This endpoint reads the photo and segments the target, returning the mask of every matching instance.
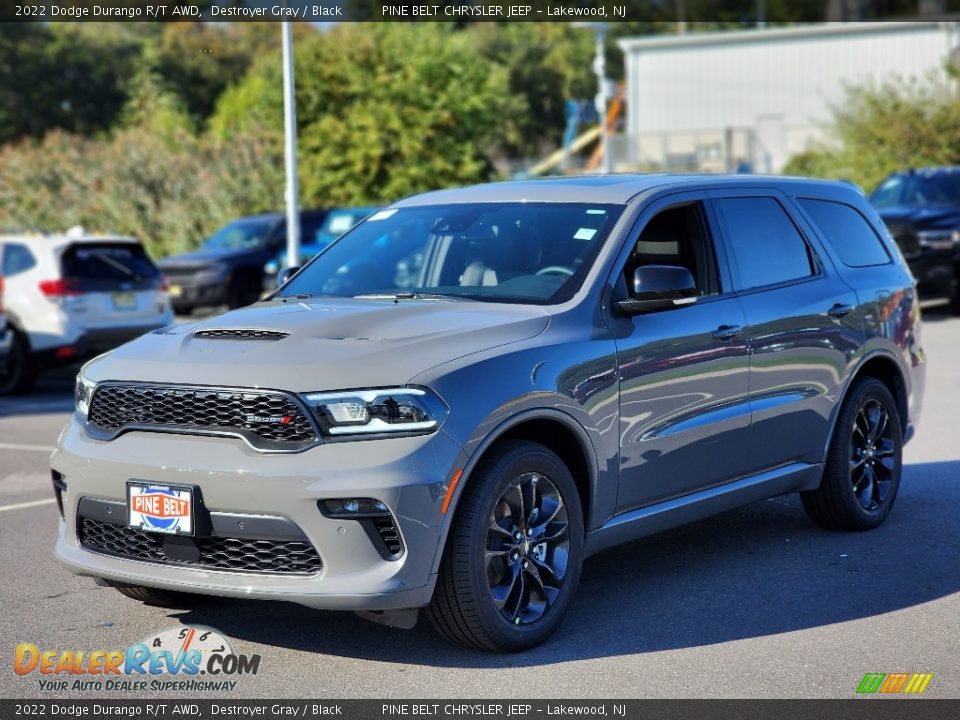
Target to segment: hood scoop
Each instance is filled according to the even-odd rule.
[[[220,329],[211,329],[196,331],[193,336],[199,339],[222,340],[245,340],[274,341],[281,340],[287,337],[289,333],[281,331],[266,330],[260,329],[231,329],[224,328]]]

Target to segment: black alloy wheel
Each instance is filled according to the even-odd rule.
[[[510,484],[495,506],[490,518],[485,554],[487,580],[494,605],[506,620],[517,625],[535,622],[555,603],[563,585],[569,559],[569,541],[567,512],[559,492],[548,476],[527,471]]]
[[[445,546],[434,596],[425,613],[436,629],[450,641],[468,647],[504,652],[524,651],[545,641],[559,626],[571,603],[579,580],[584,550],[584,523],[579,491],[569,469],[555,453],[539,443],[504,439],[488,450],[466,481]]]
[[[827,528],[839,530],[867,530],[879,526],[890,513],[900,486],[903,442],[899,409],[888,387],[876,378],[864,377],[857,380],[850,389],[837,417],[820,486],[815,490],[801,493],[802,504],[813,521]]]

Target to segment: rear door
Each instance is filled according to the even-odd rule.
[[[89,328],[105,328],[133,326],[154,322],[166,311],[167,297],[162,290],[162,276],[140,243],[118,240],[105,240],[93,242],[77,242],[65,246],[60,255],[60,266],[64,291],[71,299],[64,307],[78,323]]]
[[[644,212],[618,264],[614,283],[624,283],[638,265],[680,265],[690,270],[697,284],[699,298],[692,305],[611,320],[617,347],[620,387],[620,446],[621,458],[618,509],[620,513],[728,482],[742,475],[748,449],[750,414],[748,394],[749,366],[748,346],[744,334],[745,316],[739,300],[732,291],[724,257],[715,252],[715,225],[700,193],[675,194],[654,203]]]
[[[746,315],[746,334],[750,347],[750,402],[752,413],[749,460],[754,473],[797,462],[814,463],[821,461],[830,428],[831,413],[839,396],[848,361],[860,343],[860,324],[856,311],[857,296],[836,272],[817,243],[810,227],[784,194],[772,189],[717,191],[710,192],[730,259],[734,285]]]

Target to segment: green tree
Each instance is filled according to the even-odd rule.
[[[832,122],[827,126],[825,142],[791,158],[784,173],[852,180],[869,191],[893,170],[927,165],[960,164],[960,95],[955,84],[943,79],[942,74],[936,73],[923,78],[898,79],[880,84],[869,84],[847,88],[843,102],[832,108]]]
[[[425,190],[489,179],[493,173],[489,154],[515,105],[511,100],[504,70],[478,53],[467,35],[439,25],[368,24],[360,26],[339,26],[317,36],[299,41],[295,55],[301,194],[304,205],[325,205],[384,202]],[[263,57],[242,83],[224,93],[210,126],[220,140],[255,129],[278,142],[282,131],[282,70],[278,53]]]

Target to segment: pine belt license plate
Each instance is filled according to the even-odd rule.
[[[113,305],[116,310],[131,310],[136,309],[137,304],[135,294],[132,292],[120,292],[112,294]]]
[[[189,487],[136,482],[127,482],[128,526],[148,532],[182,535],[193,535],[195,530],[193,490]]]

